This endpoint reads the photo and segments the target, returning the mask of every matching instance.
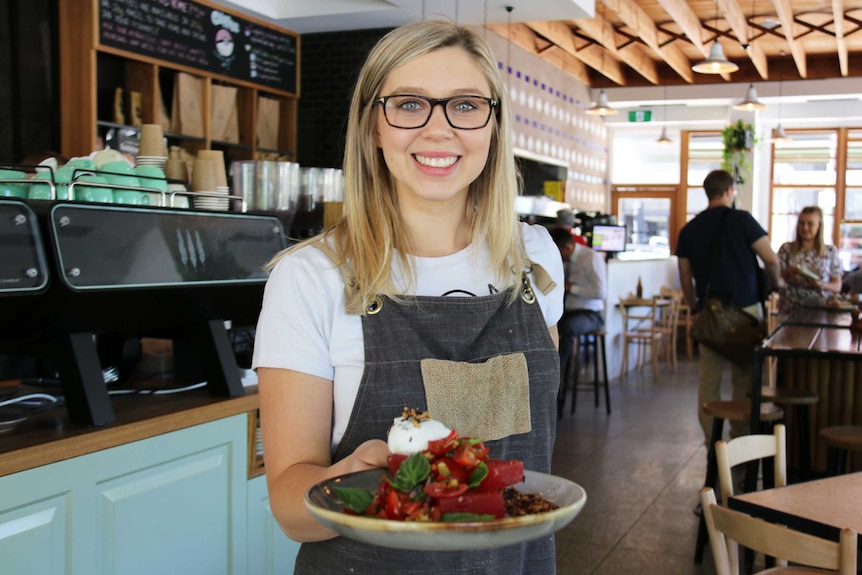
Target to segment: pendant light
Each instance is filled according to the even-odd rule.
[[[738,70],[738,66],[726,58],[722,47],[718,40],[718,35],[717,35],[710,49],[708,58],[692,66],[692,70],[699,73],[712,74],[730,73]],[[716,24],[718,19],[718,2],[716,0],[715,11],[715,18]]]
[[[594,105],[586,110],[585,113],[589,115],[607,116],[616,114],[619,112],[609,106],[607,95],[603,89],[601,89]],[[602,69],[604,66],[605,57],[604,38],[604,21],[603,17],[601,23],[602,29]]]
[[[782,71],[779,75],[778,85],[779,83],[778,110],[778,124],[776,128],[773,132],[772,138],[769,140],[778,147],[784,144],[791,142],[793,139],[786,135],[785,131],[781,123],[782,115],[782,88],[783,68]],[[779,54],[783,57],[786,53],[782,50]]]
[[[608,101],[605,91],[602,88],[597,98],[596,103],[585,111],[586,114],[593,115],[605,116],[617,114],[619,111],[610,107]]]
[[[766,108],[767,106],[758,100],[756,90],[753,85],[753,83],[750,83],[746,93],[745,99],[739,102],[732,107],[736,110],[748,111],[761,110]]]
[[[673,142],[668,135],[666,126],[663,126],[660,137],[655,141],[659,144],[664,145],[672,144]],[[666,94],[667,88],[666,84],[663,88],[663,95],[662,118],[663,123],[666,119],[666,107],[667,103]]]

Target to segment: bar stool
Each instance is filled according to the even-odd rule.
[[[577,402],[578,383],[580,372],[580,355],[582,351],[593,366],[593,386],[595,407],[599,406],[599,387],[604,386],[604,391],[607,415],[611,413],[606,356],[606,332],[603,328],[578,335],[578,348],[577,353],[572,353],[567,363],[563,380],[558,397],[558,417],[561,417],[567,391],[571,386],[572,394],[571,414],[575,413]],[[600,363],[601,361],[602,380],[599,379]],[[569,379],[573,372],[573,382],[569,385]]]
[[[715,451],[715,444],[722,438],[724,425],[724,421],[750,422],[751,413],[751,403],[746,400],[716,400],[703,403],[702,410],[714,419],[709,443],[707,459],[707,468],[704,487],[715,488],[718,477],[718,469]],[[774,422],[782,419],[784,415],[783,410],[772,403],[760,403],[760,420],[762,427],[771,427]],[[695,563],[700,564],[703,558],[704,548],[708,541],[708,535],[703,515],[701,514],[696,545]],[[752,433],[759,432],[752,429]],[[767,432],[763,428],[761,432]]]
[[[826,445],[828,450],[827,461],[827,472],[831,475],[839,475],[846,472],[848,457],[850,451],[862,452],[862,426],[833,426],[820,429],[820,438]]]
[[[799,467],[800,479],[804,481],[810,477],[811,469],[811,448],[809,414],[810,406],[816,404],[819,400],[819,396],[816,392],[804,390],[764,386],[761,392],[761,401],[775,404],[788,410],[788,414],[796,430],[799,453]]]

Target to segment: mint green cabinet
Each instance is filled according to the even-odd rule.
[[[300,544],[288,538],[281,530],[271,513],[265,476],[260,476],[248,481],[248,498],[247,502],[248,516],[248,575],[272,575],[293,573],[296,554]]]
[[[81,575],[150,575],[160,573],[214,575],[247,573],[247,414],[242,414],[6,476],[0,478],[0,572],[4,575],[58,574]]]

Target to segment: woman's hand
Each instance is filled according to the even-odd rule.
[[[353,453],[340,463],[345,466],[345,473],[349,473],[363,471],[387,466],[387,458],[389,453],[387,443],[378,439],[372,439],[361,444],[355,449]]]

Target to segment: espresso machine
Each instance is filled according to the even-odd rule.
[[[125,206],[79,202],[0,198],[0,354],[44,357],[55,364],[70,420],[83,426],[101,426],[116,421],[96,343],[99,336],[163,338],[173,341],[174,378],[179,382],[205,382],[214,396],[242,396],[244,390],[225,324],[255,325],[267,276],[262,266],[287,245],[283,226],[276,217],[242,213]]]

